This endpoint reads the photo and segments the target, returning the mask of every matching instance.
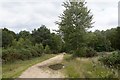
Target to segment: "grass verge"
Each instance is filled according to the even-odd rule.
[[[98,57],[88,58],[73,58],[72,60],[70,55],[66,55],[64,58],[63,64],[64,63],[65,65],[64,72],[68,78],[118,78],[118,75],[117,70],[114,70],[107,67],[102,64],[98,61]]]
[[[31,66],[38,63],[50,58],[56,55],[52,54],[46,54],[40,57],[34,58],[32,58],[29,60],[21,61],[23,60],[16,61],[12,63],[7,63],[2,65],[2,78],[16,78],[24,71]]]

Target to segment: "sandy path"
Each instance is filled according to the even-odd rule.
[[[20,75],[19,78],[63,78],[64,76],[61,72],[60,70],[56,70],[56,71],[49,68],[48,67],[49,65],[62,62],[63,58],[63,56],[65,55],[61,54],[59,55],[58,55],[54,57],[44,61],[33,66],[29,68]]]

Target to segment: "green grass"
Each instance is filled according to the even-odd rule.
[[[66,55],[63,62],[65,64],[64,73],[65,73],[67,77],[72,78],[114,78],[118,77],[118,74],[116,70],[115,69],[113,73],[112,69],[108,68],[104,66],[102,65],[104,64],[100,64],[99,60],[98,62],[98,57],[88,58],[77,58],[71,59],[70,55]],[[115,75],[114,73],[115,71]]]
[[[38,63],[50,58],[56,55],[50,54],[46,54],[40,57],[34,58],[33,58],[29,60],[21,61],[23,60],[16,61],[12,63],[7,63],[2,65],[2,78],[16,78],[24,71],[31,66]]]

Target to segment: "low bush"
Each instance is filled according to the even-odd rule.
[[[86,54],[83,56],[88,57],[92,57],[97,55],[97,52],[92,48],[87,48],[86,50]]]
[[[41,56],[43,54],[44,50],[44,49],[42,44],[36,44],[34,47],[35,51],[36,50],[38,54],[37,56]]]
[[[29,59],[33,57],[38,57],[42,55],[44,51],[43,45],[41,44],[37,44],[34,46],[29,46],[29,48],[25,48],[25,47],[22,48],[10,47],[6,49],[3,49],[2,54],[2,58],[3,62],[9,62],[12,61],[10,62],[20,59],[21,60],[25,60]],[[46,51],[49,52],[49,48],[46,48]]]
[[[86,53],[86,47],[81,47],[83,48],[77,49],[76,52],[75,50],[73,55],[79,57],[84,57],[84,56]]]
[[[110,67],[112,67],[119,68],[120,70],[120,51],[116,51],[118,52],[113,52],[113,53],[107,56],[102,57],[98,60],[100,61],[106,65]]]
[[[73,56],[82,57],[92,57],[97,55],[96,51],[94,49],[85,47],[81,47],[83,48],[78,49],[75,51],[73,52],[72,50]]]
[[[17,59],[19,59],[20,55],[16,49],[10,48],[8,49],[3,49],[2,52],[2,58],[3,62],[8,62],[13,61]]]
[[[50,47],[47,45],[46,44],[44,51],[44,53],[49,54],[51,53]]]
[[[29,59],[33,56],[32,55],[30,51],[30,50],[22,48],[23,49],[19,50],[19,54],[22,55],[18,58],[22,60]]]
[[[22,60],[31,59],[29,58],[35,57],[39,57],[44,53],[51,53],[51,51],[49,47],[50,46],[45,46],[45,50],[42,44],[37,44],[33,45],[30,40],[21,38],[17,41],[18,40],[15,40],[13,41],[11,47],[9,47],[5,49],[3,49],[2,54],[2,58],[3,62],[8,62],[12,61],[12,62],[19,59]]]
[[[36,50],[34,46],[30,48],[29,49],[32,56],[33,57],[37,57],[38,56],[38,52]]]

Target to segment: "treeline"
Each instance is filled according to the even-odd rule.
[[[20,32],[16,34],[15,32],[11,31],[6,28],[2,29],[2,56],[3,62],[13,61],[19,59],[23,60],[33,58],[31,57],[36,57],[40,56],[44,54],[59,53],[61,52],[62,46],[62,41],[60,35],[53,33],[51,33],[49,29],[44,25],[43,24],[40,28],[36,29],[33,30],[31,34],[29,31],[20,31]]]
[[[88,35],[89,35],[88,40],[88,46],[92,47],[92,49],[93,47],[95,51],[96,50],[98,52],[104,51],[108,52],[116,50],[120,50],[120,34],[119,36],[120,32],[120,27],[115,28],[109,29],[105,31],[101,31],[97,30],[94,32],[89,32]]]
[[[50,32],[49,28],[48,30],[43,24],[41,27],[36,30],[36,29],[31,32],[33,33],[31,33],[28,31],[20,31],[20,32],[16,34],[15,32],[11,31],[6,28],[2,29],[2,44],[3,50],[2,57],[3,61],[11,61],[19,59],[23,60],[33,58],[31,57],[36,57],[40,56],[45,53],[46,54],[57,53],[64,52],[71,53],[72,51],[70,50],[68,51],[69,48],[68,47],[62,39],[60,35],[59,34],[51,33]],[[85,37],[87,38],[86,45],[88,45],[89,49],[88,48],[87,53],[83,53],[85,49],[81,48],[83,49],[79,52],[77,52],[77,56],[84,55],[87,57],[94,56],[95,52],[93,51],[100,52],[108,52],[118,50],[120,50],[120,46],[119,42],[120,38],[120,27],[116,27],[118,28],[113,28],[105,31],[101,31],[97,30],[94,32],[87,32],[87,36]]]

